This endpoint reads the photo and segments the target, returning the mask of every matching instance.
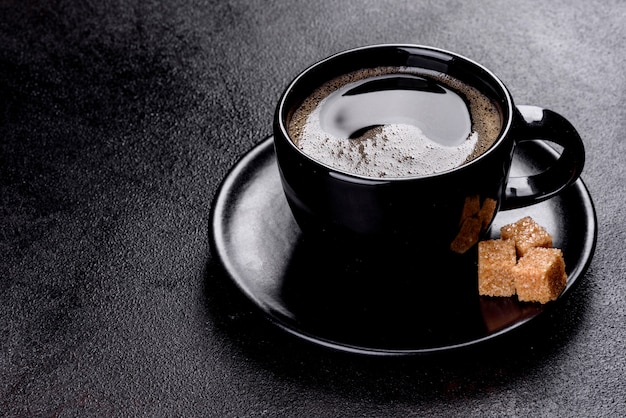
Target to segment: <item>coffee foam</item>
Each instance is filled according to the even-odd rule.
[[[501,118],[497,107],[487,98],[475,89],[448,75],[421,69],[405,67],[380,67],[347,74],[326,83],[314,91],[294,113],[290,119],[288,127],[290,136],[295,144],[306,154],[339,170],[369,177],[401,177],[423,175],[450,170],[472,160],[486,151],[498,137],[501,127]],[[417,126],[405,124],[389,124],[373,128],[357,139],[350,139],[331,135],[322,128],[320,114],[328,95],[347,85],[367,78],[396,73],[412,74],[431,78],[461,94],[469,106],[472,122],[472,132],[462,144],[455,146],[445,146],[429,139]]]
[[[462,164],[473,151],[478,138],[475,132],[459,146],[447,147],[430,140],[417,126],[405,124],[389,124],[373,129],[357,139],[340,138],[329,134],[322,129],[319,122],[319,106],[310,114],[309,121],[302,131],[302,136],[308,139],[300,141],[299,146],[303,152],[325,162],[332,161],[332,166],[340,170],[361,175],[375,177],[394,177],[419,175],[452,169]]]

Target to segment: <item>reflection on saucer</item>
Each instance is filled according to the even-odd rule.
[[[515,297],[489,297],[485,296],[481,298],[480,305],[481,313],[487,332],[492,333],[502,330],[511,325],[533,317],[540,313],[544,309],[540,304],[522,303],[518,302]]]

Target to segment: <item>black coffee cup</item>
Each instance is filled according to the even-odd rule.
[[[351,248],[395,248],[402,245],[438,254],[465,253],[483,237],[498,211],[531,205],[552,197],[577,179],[583,168],[585,156],[582,140],[570,123],[556,112],[531,106],[516,106],[507,88],[492,72],[474,61],[448,51],[429,47],[410,45],[378,45],[359,48],[339,53],[323,60],[306,69],[291,82],[280,99],[275,114],[273,131],[278,166],[285,195],[295,218],[306,237],[313,237],[323,243],[340,243]],[[296,146],[288,131],[288,124],[296,108],[320,86],[332,79],[352,72],[381,67],[398,67],[419,69],[446,75],[474,88],[493,102],[499,110],[501,121],[500,131],[492,145],[475,159],[452,169],[430,174],[387,178],[351,173],[310,157]],[[516,144],[529,140],[548,140],[562,147],[561,155],[549,169],[530,177],[508,178]]]

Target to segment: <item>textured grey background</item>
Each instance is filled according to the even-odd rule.
[[[624,243],[626,239],[626,145],[626,2],[620,1],[271,1],[136,1],[0,0],[0,416],[502,416],[614,416],[626,414],[626,282]],[[589,270],[570,299],[542,321],[494,345],[449,356],[408,359],[372,359],[333,352],[308,345],[282,333],[258,315],[219,269],[208,242],[210,204],[223,177],[243,153],[270,133],[275,102],[288,82],[310,63],[341,50],[367,44],[393,42],[427,44],[469,56],[493,70],[506,83],[518,104],[536,104],[561,112],[579,129],[589,155],[583,177],[597,206],[599,229],[597,250]]]

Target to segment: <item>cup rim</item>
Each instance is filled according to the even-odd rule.
[[[511,128],[513,119],[513,101],[510,93],[502,81],[490,70],[478,62],[457,53],[440,48],[423,45],[404,43],[384,43],[367,45],[340,51],[314,63],[303,70],[290,82],[281,96],[276,110],[275,119],[281,134],[292,149],[307,160],[325,169],[332,175],[340,178],[365,182],[369,183],[413,181],[417,180],[443,176],[465,170],[475,165],[496,151],[507,136]],[[480,155],[472,160],[455,168],[425,175],[413,175],[393,177],[380,177],[363,175],[343,170],[316,159],[305,153],[291,140],[285,123],[286,103],[292,92],[302,79],[320,67],[326,65],[339,57],[379,48],[384,49],[410,49],[413,53],[419,50],[443,54],[453,58],[462,60],[484,72],[498,87],[505,101],[507,109],[503,109],[503,117],[507,114],[498,137],[490,147]]]

